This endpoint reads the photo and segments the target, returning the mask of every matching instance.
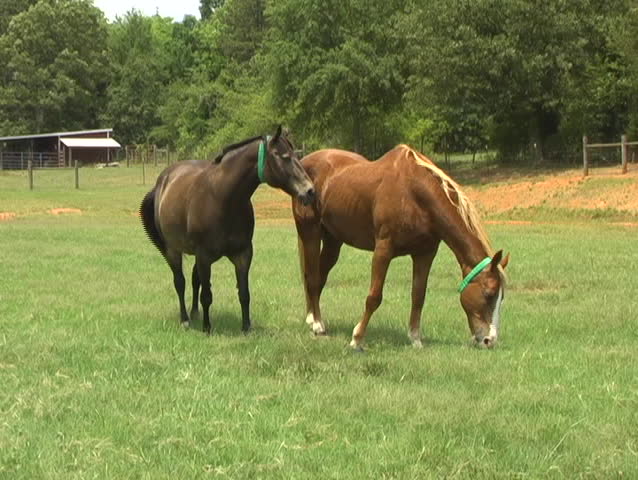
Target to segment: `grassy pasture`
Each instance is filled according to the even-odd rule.
[[[262,186],[254,197],[259,214],[251,279],[253,333],[243,336],[232,267],[225,259],[213,265],[213,335],[207,338],[198,331],[179,329],[177,304],[168,268],[146,238],[135,214],[145,190],[137,169],[86,171],[87,186],[75,192],[50,171],[50,180],[29,193],[23,174],[0,173],[0,212],[15,212],[15,219],[0,223],[0,478],[379,478],[638,478],[638,356],[635,228],[595,222],[487,226],[495,246],[512,252],[500,345],[490,352],[468,347],[469,332],[455,290],[461,275],[451,253],[443,246],[432,269],[423,321],[426,345],[421,351],[409,346],[406,335],[411,274],[408,260],[398,258],[390,267],[384,301],[368,328],[366,353],[355,354],[346,347],[364,304],[369,278],[369,254],[345,248],[321,302],[331,336],[315,340],[305,325],[294,232],[285,196]],[[80,208],[84,213],[54,216],[45,212],[52,207]]]

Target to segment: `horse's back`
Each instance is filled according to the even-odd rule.
[[[156,183],[156,187],[162,187],[166,182],[178,177],[188,174],[198,173],[204,170],[210,166],[211,162],[199,160],[186,160],[175,163],[169,166],[162,171],[158,177]]]
[[[407,146],[399,145],[375,161],[369,161],[355,153],[338,150],[326,150],[313,153],[304,159],[304,168],[308,169],[319,197],[319,212],[323,226],[336,238],[354,247],[367,250],[373,250],[378,237],[390,235],[398,252],[402,253],[416,244],[430,243],[429,232],[430,228],[428,215],[414,196],[415,182],[419,182],[419,173],[416,161],[408,154],[412,151]],[[405,226],[413,223],[413,227]]]
[[[364,157],[356,153],[337,149],[326,149],[313,152],[303,158],[301,162],[307,172],[313,181],[317,180],[321,182],[321,177],[336,173],[345,168],[357,164],[366,164],[370,162]]]

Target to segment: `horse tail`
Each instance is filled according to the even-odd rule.
[[[140,215],[144,229],[148,237],[151,241],[165,257],[166,253],[166,244],[157,226],[155,219],[155,204],[156,188],[154,188],[146,194],[140,206]]]

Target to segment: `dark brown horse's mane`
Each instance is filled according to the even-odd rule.
[[[229,145],[223,148],[221,152],[214,158],[213,163],[220,163],[224,156],[231,151],[237,149],[246,145],[258,139],[263,139],[263,136],[257,136],[242,141],[234,144]]]

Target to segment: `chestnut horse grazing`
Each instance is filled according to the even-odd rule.
[[[251,324],[249,309],[250,298],[248,276],[253,254],[252,241],[255,223],[251,197],[261,182],[283,190],[304,204],[312,201],[314,197],[313,185],[296,157],[293,146],[279,128],[273,138],[255,137],[225,148],[213,162],[201,161],[185,161],[170,166],[161,173],[154,188],[144,198],[140,211],[143,225],[150,239],[161,252],[171,269],[179,301],[181,322],[185,326],[190,325],[184,298],[185,281],[182,269],[182,257],[183,253],[195,255],[196,259],[192,274],[193,298],[191,316],[197,312],[200,285],[203,314],[203,330],[209,334],[211,329],[209,310],[212,301],[211,282],[211,264],[224,255],[234,264],[242,316],[242,330],[249,331]]]
[[[321,316],[319,300],[330,271],[337,261],[342,243],[373,252],[370,288],[362,318],[353,331],[351,346],[360,349],[370,317],[381,304],[385,278],[391,260],[397,256],[411,255],[413,263],[412,306],[409,322],[409,337],[415,346],[421,346],[420,321],[430,269],[441,241],[445,242],[453,252],[460,266],[463,280],[459,288],[461,304],[466,313],[474,341],[481,346],[490,348],[496,344],[505,284],[503,270],[510,258],[500,251],[493,255],[486,235],[479,222],[477,212],[468,198],[454,181],[425,156],[405,145],[398,145],[374,163],[355,153],[333,149],[317,151],[303,158],[301,162],[315,186],[316,199],[310,206],[293,199],[293,210],[299,241],[299,249],[307,306],[307,322],[316,334],[324,334],[326,330]]]

